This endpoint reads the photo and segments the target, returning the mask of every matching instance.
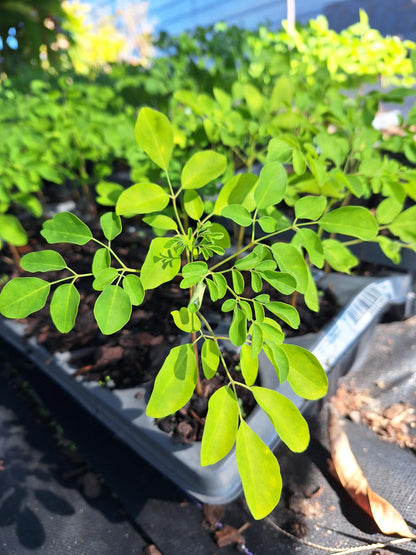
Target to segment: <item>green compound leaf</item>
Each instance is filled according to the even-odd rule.
[[[289,369],[288,382],[296,394],[306,399],[313,400],[319,399],[326,394],[328,387],[328,379],[326,374],[320,363],[314,355],[305,349],[295,345],[285,344],[280,347],[285,353],[289,361]]]
[[[108,212],[101,216],[100,220],[100,224],[104,234],[107,240],[111,241],[121,233],[122,229],[121,219],[118,215],[113,212]]]
[[[351,269],[356,266],[359,262],[358,258],[354,256],[346,246],[338,240],[332,239],[326,239],[322,241],[322,245],[325,259],[332,268],[337,271],[349,274],[351,273]]]
[[[239,295],[244,291],[244,287],[245,287],[243,275],[237,270],[233,269],[232,272],[232,281],[234,292],[238,295]]]
[[[331,233],[338,233],[354,237],[364,240],[372,240],[378,234],[378,226],[375,216],[367,209],[360,206],[345,206],[331,211],[324,215],[319,222],[319,226],[324,230]]]
[[[283,198],[285,194],[287,185],[287,173],[283,166],[280,162],[272,162],[265,165],[261,171],[260,174],[258,183],[254,192],[254,198],[259,209],[263,209],[278,204]]]
[[[188,160],[183,168],[181,176],[182,189],[199,189],[220,176],[225,172],[226,166],[226,157],[213,151],[202,151],[196,153]]]
[[[266,308],[276,316],[282,320],[294,329],[298,329],[300,322],[300,318],[298,312],[295,307],[283,302],[274,301],[264,303],[265,308]]]
[[[181,330],[185,332],[190,333],[198,331],[201,329],[201,324],[200,320],[196,314],[189,311],[189,309],[185,307],[181,307],[180,310],[176,310],[171,312],[171,314],[177,327]]]
[[[272,253],[278,265],[282,272],[286,272],[293,275],[297,283],[296,289],[301,293],[305,293],[308,283],[309,276],[308,267],[304,258],[299,250],[291,244],[285,243],[275,243],[272,247]]]
[[[264,344],[263,349],[267,357],[271,363],[275,370],[280,383],[284,383],[288,377],[289,371],[289,364],[288,359],[285,353],[281,348],[281,344],[280,346],[271,341],[268,341]]]
[[[222,216],[226,218],[230,219],[239,225],[243,227],[249,227],[252,223],[252,219],[250,214],[247,209],[240,205],[234,204],[227,206],[223,208],[222,212]]]
[[[258,404],[266,413],[272,422],[274,427],[280,438],[288,447],[292,452],[303,452],[308,446],[310,437],[308,425],[306,421],[294,403],[283,395],[273,390],[261,387],[253,386],[251,390]]]
[[[236,307],[233,310],[233,315],[229,330],[229,335],[231,343],[236,346],[239,346],[245,343],[247,335],[247,318],[243,311]]]
[[[161,186],[151,183],[138,183],[125,190],[119,197],[116,206],[116,214],[128,217],[140,214],[146,214],[162,210],[168,205],[170,198],[167,192]]]
[[[73,283],[66,283],[57,287],[52,297],[50,307],[50,312],[52,320],[59,332],[63,333],[67,333],[72,330],[74,326],[80,300],[80,295]]]
[[[110,254],[107,248],[99,248],[95,253],[93,258],[92,267],[92,272],[95,278],[97,278],[103,270],[109,268],[111,263],[111,259]]]
[[[26,245],[28,240],[26,233],[24,229],[17,218],[13,215],[9,214],[0,214],[0,240],[2,239],[6,242],[14,246],[22,246]]]
[[[123,288],[128,295],[133,306],[137,306],[141,305],[144,300],[145,292],[141,281],[139,277],[133,274],[129,274],[123,278]]]
[[[216,463],[228,454],[233,447],[237,433],[238,425],[239,411],[238,402],[236,397],[229,387],[223,386],[214,392],[214,394],[209,398],[208,409],[201,445],[201,466],[204,466]]]
[[[279,501],[282,488],[282,481],[279,464],[271,451],[251,428],[242,419],[237,433],[236,442],[236,459],[239,472],[241,479],[246,500],[250,511],[255,519],[262,519],[272,511]]]
[[[41,309],[45,306],[50,289],[50,284],[44,280],[34,277],[19,277],[13,279],[6,284],[0,293],[0,313],[7,318],[26,318],[28,315]]]
[[[118,271],[112,267],[108,267],[110,268],[105,268],[99,272],[92,285],[93,289],[97,291],[102,291],[105,285],[108,285],[118,278]]]
[[[259,365],[258,364],[258,357],[252,357],[252,348],[247,344],[243,344],[241,348],[240,355],[240,359],[241,371],[244,379],[247,385],[250,386],[254,384],[257,378]]]
[[[143,286],[145,290],[149,289],[153,289],[164,283],[173,279],[179,272],[181,263],[180,256],[173,248],[165,248],[171,240],[171,238],[154,238],[151,242],[149,249],[144,262],[142,266],[140,278]]]
[[[81,221],[78,217],[71,213],[67,212],[57,214],[51,219],[44,222],[43,227],[40,233],[46,240],[49,244],[58,243],[69,243],[79,245],[84,245],[93,238],[91,231],[86,224]]]
[[[207,379],[214,377],[217,372],[220,357],[220,353],[219,349],[217,345],[213,340],[209,339],[205,339],[201,351],[201,359],[202,367],[204,374]]]
[[[138,146],[142,148],[153,162],[166,172],[172,154],[174,143],[174,134],[172,125],[165,115],[148,107],[145,107],[140,110],[135,127],[135,138]]]
[[[51,250],[45,250],[43,251],[31,252],[21,257],[21,265],[22,269],[28,272],[44,272],[60,270],[66,268],[67,266],[63,258],[58,252]]]
[[[161,230],[172,230],[177,231],[178,227],[177,223],[171,218],[167,216],[162,214],[148,216],[143,218],[143,221],[152,227]]]
[[[115,285],[105,285],[102,292],[97,299],[94,306],[94,315],[101,332],[105,335],[109,335],[118,331],[129,321],[131,314],[132,306],[129,295],[120,287]]]
[[[199,220],[203,214],[204,208],[204,204],[202,199],[196,191],[192,190],[186,190],[184,196],[184,205],[185,211],[189,217],[195,220]]]
[[[297,219],[301,219],[316,220],[320,218],[324,211],[326,207],[327,203],[327,198],[324,196],[306,196],[297,200],[295,204],[295,215]]]
[[[156,378],[154,386],[146,411],[147,415],[154,418],[162,418],[175,412],[184,406],[190,399],[194,390],[197,380],[197,365],[193,348],[191,344],[177,346],[172,348],[165,360]]]
[[[296,290],[297,284],[295,277],[291,273],[268,270],[261,272],[261,277],[275,288],[275,289],[283,294],[288,295],[292,294]],[[259,291],[255,291],[257,292],[261,291],[261,288]]]

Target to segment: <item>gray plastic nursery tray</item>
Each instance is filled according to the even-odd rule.
[[[52,355],[32,339],[24,339],[24,328],[22,324],[0,318],[0,335],[30,359],[45,373],[67,391],[82,405],[99,419],[117,436],[127,443],[131,448],[193,497],[205,503],[221,504],[229,502],[239,496],[242,490],[233,452],[217,464],[207,467],[200,467],[200,443],[185,445],[173,442],[169,435],[158,429],[153,419],[146,416],[145,411],[151,388],[151,384],[128,389],[111,391],[95,383],[72,377],[75,369],[68,364],[69,353]],[[343,309],[321,332],[290,340],[311,350],[331,376],[330,384],[336,383],[338,377],[348,371],[357,359],[361,356],[378,321],[391,305],[408,305],[413,298],[411,279],[409,275],[396,274],[390,277],[376,279],[329,274],[321,278],[318,285],[331,288]],[[301,411],[306,407],[306,401],[296,396],[287,383],[279,385],[276,374],[265,356],[260,361],[261,384],[266,387],[277,388],[291,399]],[[280,440],[266,414],[258,408],[248,418],[248,423],[273,450]]]

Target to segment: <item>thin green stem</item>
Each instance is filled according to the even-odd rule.
[[[176,219],[179,227],[181,231],[181,233],[185,235],[185,231],[179,213],[176,200],[180,190],[175,194],[169,175],[167,171],[165,172],[172,199],[172,203],[174,210]]]

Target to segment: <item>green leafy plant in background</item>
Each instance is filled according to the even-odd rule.
[[[64,271],[63,277],[52,281],[36,277],[20,277],[9,280],[0,293],[0,313],[9,318],[23,318],[43,307],[53,289],[50,306],[52,320],[59,331],[69,333],[74,324],[80,300],[76,284],[82,277],[94,277],[93,288],[97,293],[94,315],[102,334],[113,334],[129,322],[132,309],[144,301],[146,291],[179,278],[181,288],[189,291],[189,303],[172,310],[172,325],[190,335],[190,341],[172,348],[158,373],[147,409],[149,417],[162,418],[182,408],[199,387],[199,369],[210,380],[218,371],[226,374],[228,384],[218,389],[210,399],[201,448],[201,465],[213,464],[229,454],[235,443],[235,455],[248,505],[255,519],[265,517],[279,501],[282,484],[278,462],[273,454],[244,419],[238,400],[240,388],[248,389],[271,420],[280,438],[295,452],[303,451],[310,441],[306,421],[292,402],[280,393],[258,385],[258,357],[262,351],[272,364],[281,383],[288,381],[295,393],[306,399],[314,400],[326,395],[327,377],[319,361],[308,351],[298,346],[284,343],[283,322],[295,329],[300,325],[299,314],[294,306],[274,299],[263,291],[264,284],[282,294],[301,293],[309,310],[319,310],[318,294],[309,263],[321,269],[326,264],[348,272],[353,264],[348,247],[334,237],[346,235],[356,241],[378,241],[381,229],[373,212],[362,206],[335,206],[325,194],[300,196],[294,203],[294,216],[292,220],[282,214],[279,219],[269,214],[284,202],[288,187],[287,171],[279,158],[282,144],[270,141],[265,165],[258,176],[247,172],[233,176],[221,188],[212,210],[207,213],[200,193],[205,185],[220,178],[226,169],[226,157],[212,150],[196,151],[184,164],[177,182],[170,179],[170,166],[174,159],[174,128],[163,114],[148,108],[141,108],[135,128],[135,140],[149,158],[165,175],[164,183],[139,182],[119,193],[114,210],[101,215],[100,222],[104,240],[94,237],[89,227],[72,213],[60,213],[44,223],[41,233],[48,243],[70,243],[82,246],[93,240],[99,247],[91,262],[91,272],[82,275],[68,266],[59,252],[49,249],[24,255],[20,264],[27,273]],[[166,232],[163,236],[153,237],[141,268],[127,267],[112,246],[113,240],[123,232],[122,219],[141,214],[146,224]],[[203,308],[208,297],[215,302],[221,302],[221,310],[230,316],[228,334],[217,337]],[[222,350],[228,343],[240,351],[241,381],[232,378]],[[247,231],[247,240],[240,248],[232,250],[228,233],[222,222],[235,222]],[[393,231],[411,228],[399,216],[387,227]],[[290,231],[293,239],[287,243],[280,236]]]

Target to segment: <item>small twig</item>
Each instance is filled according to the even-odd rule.
[[[396,545],[409,542],[415,540],[412,538],[400,538],[384,543],[379,543],[369,544],[347,548],[336,548],[320,545],[297,537],[283,529],[269,517],[266,517],[266,521],[283,534],[301,543],[320,550],[329,552],[332,555],[347,555],[371,550],[379,548],[384,548],[392,545]]]

